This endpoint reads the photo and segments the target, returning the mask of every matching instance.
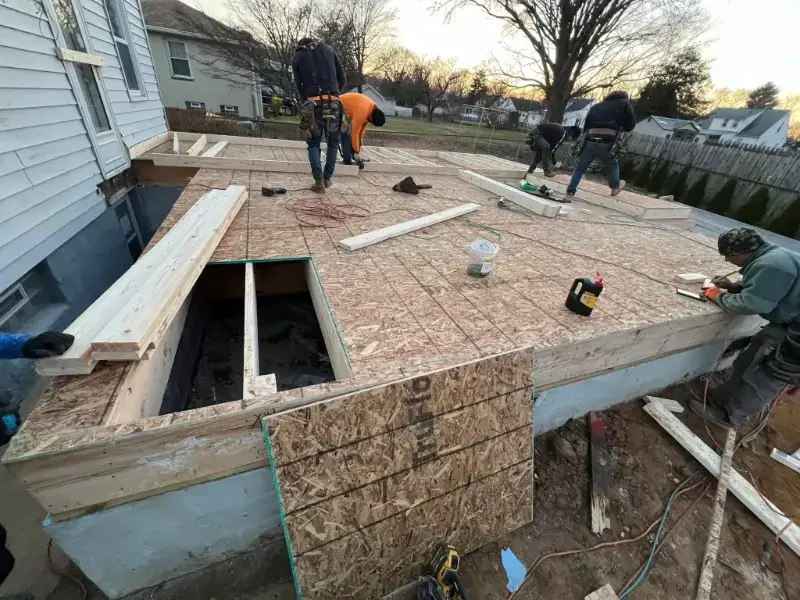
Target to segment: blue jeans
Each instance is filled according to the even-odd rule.
[[[315,179],[322,177],[330,180],[334,172],[338,153],[340,132],[335,132],[329,132],[327,136],[327,146],[325,167],[323,172],[321,157],[321,138],[307,138],[308,154],[312,172]]]
[[[578,186],[585,173],[593,161],[597,158],[601,160],[605,163],[608,173],[608,180],[609,186],[612,190],[620,187],[619,163],[615,155],[612,154],[613,142],[604,142],[600,143],[587,141],[581,153],[578,157],[577,165],[574,170],[566,193],[575,194]]]
[[[350,133],[340,132],[340,143],[342,151],[343,159],[343,163],[346,165],[351,165],[353,156],[352,141],[352,137]]]

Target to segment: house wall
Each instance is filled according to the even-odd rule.
[[[207,69],[194,58],[203,55],[199,42],[191,38],[166,35],[158,32],[148,31],[155,69],[165,107],[186,108],[186,101],[195,101],[204,102],[208,111],[219,112],[222,104],[238,106],[240,116],[248,118],[256,118],[253,85],[243,77],[241,87],[226,80],[215,78],[206,73]],[[193,79],[189,80],[172,77],[168,56],[167,39],[172,39],[186,43]]]
[[[168,130],[155,71],[144,29],[142,14],[137,0],[120,0],[124,6],[133,47],[141,75],[142,94],[130,94],[127,89],[108,20],[102,0],[80,0],[81,5],[90,40],[92,51],[106,59],[108,65],[100,69],[117,126],[125,144],[129,148],[136,144]]]
[[[757,145],[769,147],[782,147],[786,142],[790,118],[790,114],[787,114],[784,118],[759,137],[756,142]]]
[[[592,105],[590,105],[578,111],[572,111],[565,113],[562,124],[566,126],[575,126],[584,127],[586,118]]]
[[[132,265],[133,261],[127,246],[122,227],[113,209],[103,203],[99,214],[78,232],[70,235],[44,259],[44,264],[52,277],[52,283],[62,297],[62,301],[37,314],[34,320],[27,325],[26,332],[35,333],[47,330],[62,330],[80,314]],[[8,389],[14,398],[21,400],[34,382],[35,374],[32,360],[19,359],[2,361],[0,365],[0,389]]]
[[[31,0],[8,0],[0,4],[0,292],[5,289],[103,213],[106,206],[97,189],[102,176],[63,63],[56,56],[55,45],[47,18]]]
[[[640,134],[649,135],[661,138],[665,138],[672,133],[661,128],[651,117],[649,117],[636,124],[636,125],[633,131]]]

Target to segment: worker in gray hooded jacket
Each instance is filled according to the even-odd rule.
[[[727,311],[745,315],[759,315],[769,322],[750,342],[734,362],[732,375],[728,381],[710,390],[705,404],[694,400],[689,406],[692,410],[705,419],[726,427],[739,427],[762,415],[765,411],[785,390],[787,386],[800,384],[800,255],[765,241],[756,231],[750,228],[737,228],[722,234],[718,241],[719,251],[727,261],[741,268],[742,282],[732,282],[726,278],[718,278],[712,281],[717,286],[706,291],[706,297]]]

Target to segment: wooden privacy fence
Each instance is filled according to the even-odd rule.
[[[696,206],[707,207],[721,214],[736,217],[754,197],[768,199],[757,220],[763,223],[773,220],[800,197],[800,152],[782,149],[772,149],[722,144],[703,144],[690,141],[680,141],[630,133],[623,141],[624,152],[623,165],[639,174],[639,183],[647,179],[647,170],[652,178],[658,178],[658,183],[653,182],[659,193],[672,193],[670,186],[680,178],[676,200],[685,201]],[[694,185],[695,193],[690,193]]]

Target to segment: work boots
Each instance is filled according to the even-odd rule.
[[[325,190],[325,185],[321,177],[314,177],[314,184],[309,188],[312,192],[324,194]]]
[[[327,179],[327,178],[323,180],[324,186],[325,189],[329,188],[332,186],[332,182],[331,179]]]

